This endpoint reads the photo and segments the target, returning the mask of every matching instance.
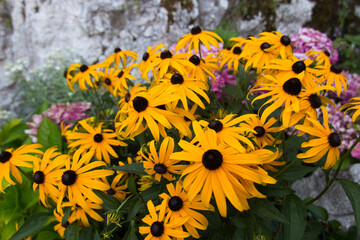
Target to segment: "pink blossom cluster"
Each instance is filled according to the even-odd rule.
[[[306,27],[300,28],[298,33],[291,35],[291,41],[293,49],[293,55],[297,57],[301,60],[307,59],[309,57],[305,53],[310,50],[323,51],[328,51],[330,54],[330,60],[333,64],[337,62],[338,58],[338,50],[333,47],[333,43],[331,39],[327,37],[327,35],[321,32],[311,28]]]
[[[73,125],[69,122],[80,119],[89,117],[85,112],[91,108],[91,103],[87,102],[78,102],[71,104],[67,102],[67,103],[52,104],[50,108],[45,111],[41,114],[34,114],[32,117],[32,121],[27,123],[30,129],[25,130],[25,133],[29,135],[33,142],[37,142],[37,135],[38,129],[45,116],[47,117],[55,123],[60,126],[61,122],[65,125]]]

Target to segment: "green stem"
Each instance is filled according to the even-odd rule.
[[[332,178],[325,187],[316,197],[309,201],[305,203],[305,205],[309,205],[317,201],[318,200],[325,194],[335,181],[337,176],[339,173],[341,169],[341,167],[345,159],[349,156],[351,152],[360,141],[360,137],[357,138],[357,139],[352,145],[340,159],[338,166]]]
[[[297,160],[297,158],[294,159],[288,164],[283,168],[276,174],[275,173],[274,178],[277,178],[279,176],[285,171],[293,165]],[[286,152],[285,135],[285,131],[283,131],[283,140],[282,138],[283,144],[283,153],[284,161],[287,162]]]
[[[19,168],[18,168],[23,175],[29,180],[31,181],[29,182],[33,182],[33,179],[28,176],[21,168],[20,166]]]
[[[131,195],[122,202],[120,206],[115,210],[118,211],[119,211],[126,202],[133,197],[137,195],[135,194],[133,194]]]
[[[238,97],[239,94],[241,89],[242,89],[243,86],[246,81],[248,74],[248,72],[246,72],[246,74],[243,80],[239,85],[238,83],[238,87],[235,95],[230,101],[230,102],[227,107],[226,110],[226,112],[229,108]],[[244,98],[245,95],[246,97],[246,93],[243,97]],[[242,100],[240,102],[243,100],[242,98]]]

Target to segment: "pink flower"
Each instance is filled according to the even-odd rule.
[[[351,156],[355,158],[360,159],[360,144],[357,144],[351,153]]]
[[[45,115],[47,117],[55,123],[60,127],[61,122],[64,122],[64,125],[73,125],[68,121],[72,121],[89,117],[85,112],[91,108],[91,103],[87,102],[79,102],[71,104],[67,102],[67,103],[52,104],[50,108],[45,111],[40,115],[36,114],[32,116],[32,121],[27,123],[30,129],[25,130],[25,133],[29,135],[33,142],[37,142],[37,135],[38,129]]]
[[[326,34],[322,33],[321,32],[311,28],[303,27],[305,28],[300,28],[299,33],[291,35],[291,41],[293,49],[293,55],[297,57],[301,60],[307,59],[309,57],[305,53],[310,50],[323,51],[327,50],[330,54],[330,60],[333,64],[337,62],[338,58],[338,53],[337,49],[333,48],[333,43],[330,38],[328,38]]]

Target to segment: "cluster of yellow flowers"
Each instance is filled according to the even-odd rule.
[[[147,173],[159,181],[163,178],[173,182],[167,185],[167,193],[161,193],[162,203],[156,207],[150,200],[147,204],[149,213],[142,221],[149,226],[139,227],[140,234],[148,234],[147,240],[171,236],[177,238],[200,237],[197,229],[205,230],[209,224],[204,216],[193,210],[215,210],[209,201],[214,196],[217,208],[223,217],[227,216],[227,199],[238,211],[249,210],[248,199],[266,197],[255,188],[255,183],[264,185],[277,183],[266,170],[277,171],[275,167],[284,165],[286,161],[278,161],[283,154],[276,148],[272,151],[265,147],[281,143],[271,135],[293,126],[299,130],[299,135],[308,134],[311,140],[301,146],[311,148],[297,157],[309,163],[317,162],[327,153],[325,168],[331,168],[339,158],[340,136],[330,129],[328,122],[329,115],[324,105],[334,103],[322,94],[327,91],[336,91],[339,96],[347,87],[346,79],[339,65],[331,65],[328,56],[321,52],[311,51],[307,54],[315,58],[302,61],[293,56],[290,38],[278,32],[261,33],[259,37],[237,38],[230,39],[233,45],[220,51],[218,55],[210,54],[202,58],[200,48],[202,43],[206,48],[217,47],[222,40],[216,33],[203,30],[198,26],[179,39],[174,51],[169,50],[165,45],[149,46],[143,55],[141,63],[137,63],[138,53],[117,48],[104,62],[93,65],[72,64],[65,75],[70,89],[74,90],[76,82],[82,91],[92,89],[95,93],[102,87],[118,100],[118,111],[115,117],[113,129],[103,129],[106,123],[94,118],[81,120],[72,130],[62,129],[67,142],[70,154],[61,154],[53,147],[41,153],[39,144],[24,146],[14,151],[10,150],[1,153],[0,161],[4,166],[0,172],[0,179],[5,178],[8,183],[15,184],[10,177],[10,171],[20,184],[22,179],[16,167],[33,167],[34,189],[38,188],[41,202],[47,207],[49,197],[56,205],[55,216],[59,223],[55,228],[62,236],[66,226],[61,225],[64,207],[71,207],[72,213],[68,219],[67,225],[77,220],[84,226],[89,226],[87,215],[99,222],[105,220],[93,209],[101,209],[102,200],[92,191],[95,189],[106,192],[120,199],[125,199],[128,180],[128,175],[123,172],[98,168],[112,165],[110,155],[115,158],[119,157],[113,146],[127,147],[125,141],[132,140],[149,129],[153,139],[139,149],[139,157],[134,161],[142,162]],[[195,113],[199,108],[205,109],[210,100],[207,94],[209,87],[209,76],[215,80],[213,70],[220,70],[226,65],[236,73],[241,63],[246,71],[255,69],[258,76],[249,94],[258,91],[267,92],[256,97],[253,101],[267,98],[258,114],[222,114],[219,118],[203,119]],[[140,77],[150,83],[134,85],[132,81],[137,78],[131,73],[137,70]],[[178,143],[169,135],[169,130],[175,130],[180,137]],[[279,121],[269,116],[279,109],[281,110]],[[322,109],[323,125],[318,118],[318,108]],[[141,178],[141,183],[151,186],[148,179]],[[178,144],[182,151],[173,151]],[[360,109],[357,105],[352,103],[352,108]],[[106,177],[112,178],[111,185]],[[359,116],[360,111],[353,115]]]

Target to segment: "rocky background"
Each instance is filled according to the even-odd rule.
[[[331,35],[338,30],[339,24],[343,32],[360,33],[360,3],[356,0],[319,0],[315,1],[305,0],[145,0],[65,0],[61,1],[49,0],[0,0],[0,108],[10,110],[17,107],[12,101],[16,84],[5,77],[5,66],[20,59],[24,60],[30,69],[42,65],[47,58],[59,51],[72,51],[82,58],[83,63],[91,64],[103,60],[113,52],[114,48],[119,47],[124,50],[129,49],[135,51],[141,56],[147,46],[162,43],[170,45],[187,32],[195,25],[199,25],[209,30],[219,27],[232,31],[237,31],[243,36],[254,35],[263,31],[277,30],[289,35],[298,31],[301,26],[309,26]],[[351,206],[341,187],[336,184],[318,204],[326,207],[330,214],[330,219],[336,219],[341,220],[344,226],[348,227],[354,224]],[[299,195],[303,197],[315,196],[323,187],[320,183],[325,182],[320,170],[310,177],[294,184]],[[360,182],[360,165],[355,165],[345,174],[349,178]]]

